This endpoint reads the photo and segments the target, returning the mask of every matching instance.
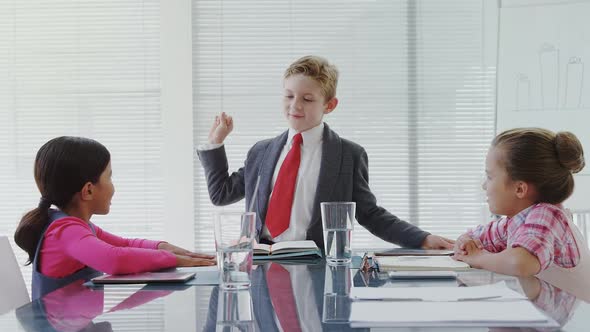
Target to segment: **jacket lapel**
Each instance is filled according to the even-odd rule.
[[[323,136],[322,155],[320,170],[314,203],[311,222],[309,229],[311,230],[317,227],[321,228],[321,214],[320,203],[331,201],[332,193],[339,176],[342,160],[342,147],[340,137],[325,124]],[[320,238],[323,236],[320,230],[319,234]],[[313,232],[311,233],[317,235],[318,232]]]
[[[258,233],[260,232],[265,219],[270,195],[272,191],[271,184],[272,186],[272,179],[277,162],[288,137],[288,130],[271,141],[261,161],[260,172],[259,174],[260,178],[259,191],[256,199],[260,218],[260,222],[257,226]]]

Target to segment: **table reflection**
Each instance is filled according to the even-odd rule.
[[[95,288],[90,288],[83,285],[84,280],[78,280],[67,286],[50,293],[38,300],[16,309],[15,314],[22,327],[27,331],[57,331],[62,332],[85,331],[112,331],[111,324],[106,321],[94,323],[93,319],[105,313],[110,313],[134,308],[145,304],[153,300],[170,294],[173,290],[139,290],[109,310],[104,311],[104,291],[103,287]]]
[[[331,266],[320,262],[268,262],[253,269],[251,288],[244,290],[234,291],[222,290],[215,286],[172,285],[168,286],[123,286],[104,288],[87,288],[79,281],[0,317],[0,326],[11,326],[7,330],[28,331],[110,331],[120,324],[124,327],[132,326],[171,331],[352,331],[348,323],[351,311],[350,294],[352,287],[468,287],[505,281],[508,286],[526,295],[534,305],[556,321],[568,331],[586,330],[590,323],[588,298],[584,297],[590,286],[566,290],[553,284],[534,277],[520,278],[500,275],[480,270],[460,272],[457,280],[434,281],[400,280],[390,279],[386,273],[371,272],[367,273],[345,265]],[[556,329],[483,329],[483,331],[551,331]],[[148,310],[155,317],[146,316],[147,303],[161,297],[166,297]],[[412,328],[412,331],[430,331],[438,328]],[[170,312],[174,313],[172,320],[168,320]],[[123,313],[111,315],[114,311]],[[408,330],[400,328],[391,330]]]

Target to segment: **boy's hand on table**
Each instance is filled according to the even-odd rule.
[[[454,246],[455,241],[440,236],[434,235],[431,234],[426,237],[422,244],[422,249],[453,249],[453,244]]]
[[[233,129],[233,118],[224,112],[220,113],[222,114],[216,116],[212,126],[209,133],[208,140],[210,144],[219,144],[223,143],[226,137],[230,134]]]

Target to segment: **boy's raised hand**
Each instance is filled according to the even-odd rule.
[[[233,118],[224,112],[220,113],[222,114],[216,116],[208,137],[209,144],[219,144],[223,143],[226,137],[230,134],[233,129]]]

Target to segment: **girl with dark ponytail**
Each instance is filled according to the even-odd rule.
[[[14,238],[17,245],[28,253],[29,258],[27,264],[33,264],[32,296],[33,301],[47,293],[79,279],[90,279],[105,272],[111,274],[122,274],[143,272],[178,266],[216,265],[213,256],[194,253],[162,241],[154,241],[142,239],[125,239],[109,233],[94,225],[90,220],[93,214],[107,214],[110,209],[111,199],[114,193],[114,187],[111,178],[112,174],[109,151],[99,142],[87,138],[63,136],[53,139],[43,145],[37,153],[34,168],[34,177],[41,196],[37,207],[25,214],[17,227]],[[58,209],[51,209],[52,205]]]
[[[574,191],[574,174],[582,170],[585,165],[584,153],[581,144],[575,135],[569,132],[554,132],[539,128],[519,128],[506,131],[498,135],[493,141],[486,158],[486,180],[483,185],[490,210],[494,214],[506,217],[481,225],[461,236],[455,244],[455,258],[466,262],[472,266],[510,275],[523,276],[535,275],[548,282],[556,281],[558,288],[567,279],[565,286],[582,285],[590,274],[590,252],[587,244],[580,232],[571,219],[571,214],[561,205]]]

